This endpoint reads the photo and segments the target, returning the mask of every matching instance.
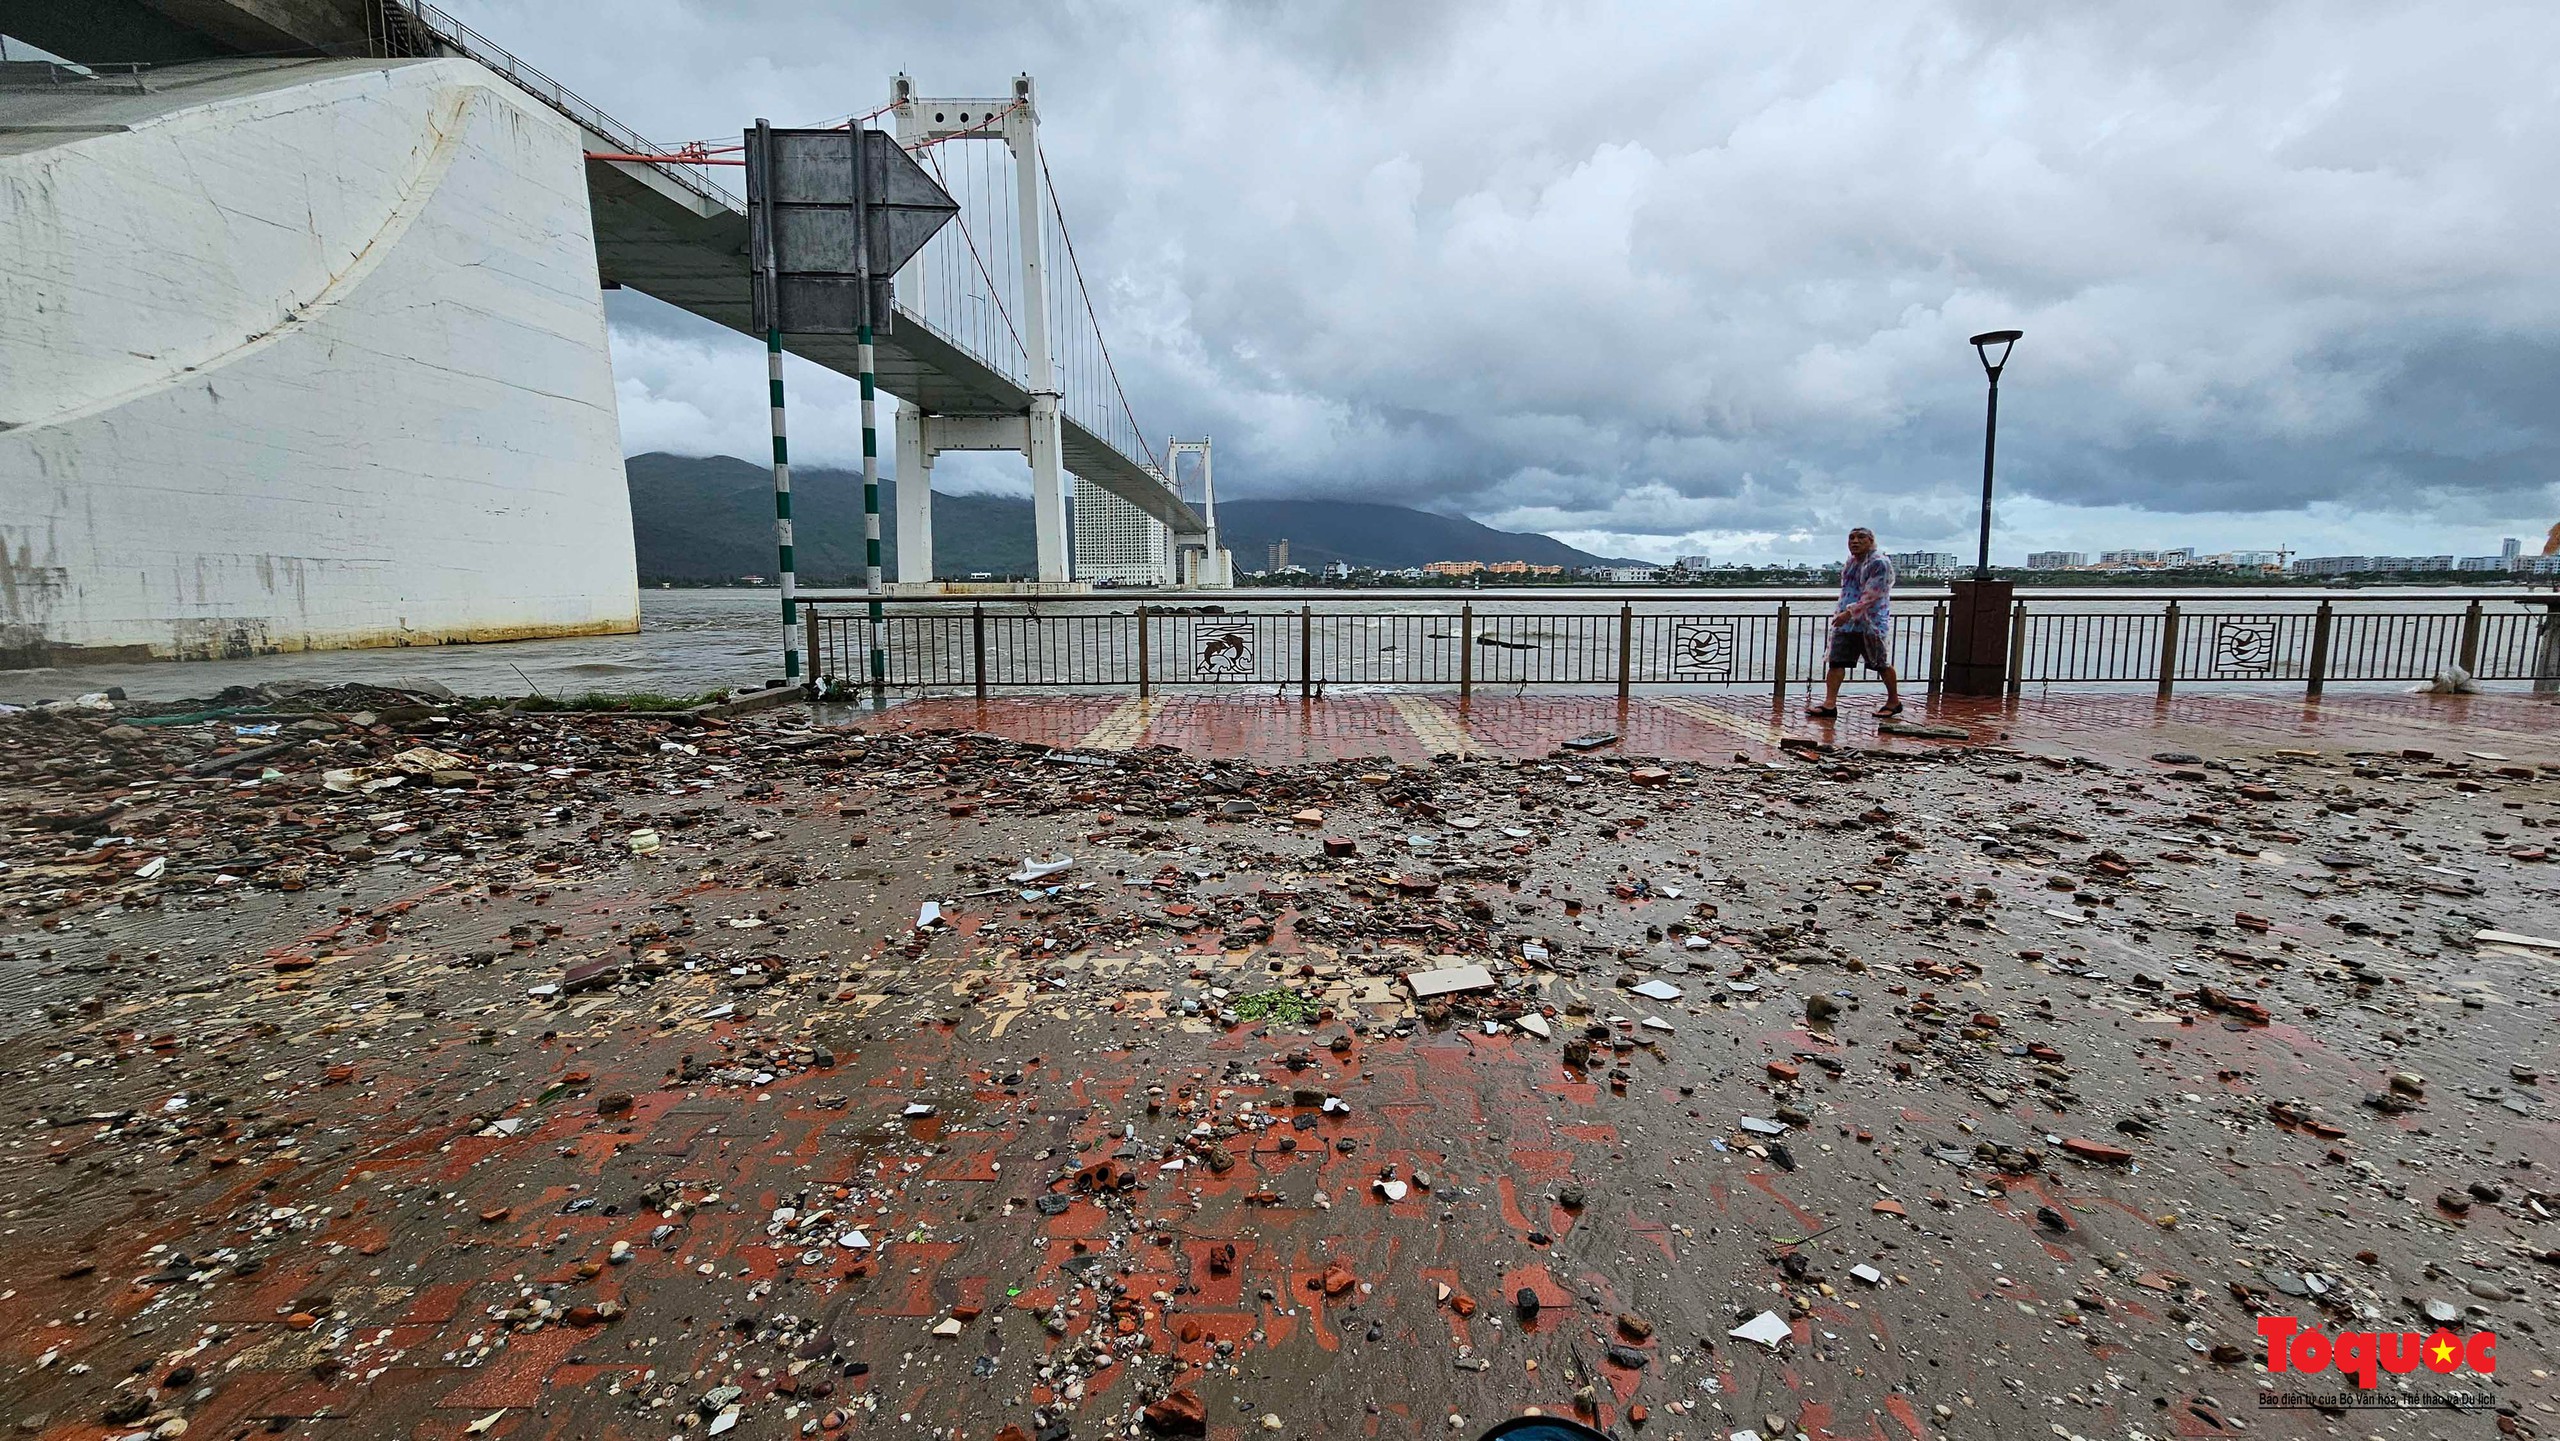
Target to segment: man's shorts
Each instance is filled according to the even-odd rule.
[[[1880,672],[1890,665],[1884,637],[1876,631],[1834,631],[1831,641],[1828,664],[1831,670],[1845,670],[1862,662],[1869,670]]]

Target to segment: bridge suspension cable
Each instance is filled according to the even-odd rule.
[[[1041,178],[1085,315],[1091,327],[1091,335],[1122,417],[1126,420],[1131,437],[1154,466],[1162,473],[1165,467],[1139,426],[1102,333],[1099,320],[1057,196],[1044,152],[1040,157]]]

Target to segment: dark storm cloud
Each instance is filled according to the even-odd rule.
[[[2269,5],[1306,3],[859,6],[655,0],[598,27],[584,8],[482,0],[453,8],[652,136],[729,136],[756,113],[799,124],[872,108],[900,67],[930,90],[995,91],[1018,69],[1038,74],[1048,151],[1119,365],[1148,431],[1215,434],[1225,494],[1357,493],[1560,531],[1618,553],[1828,553],[1837,527],[1873,518],[1895,543],[1952,546],[1971,534],[1983,383],[1963,336],[2002,323],[2029,331],[2004,387],[2004,548],[2154,543],[2477,552],[2560,514],[2551,413],[2560,382],[2560,288],[2547,261],[2560,193],[2560,19],[2545,5]],[[754,346],[622,299],[613,308],[628,441],[753,455],[762,445]],[[849,451],[850,423],[794,405],[816,459]],[[850,389],[812,374],[810,406],[849,411]]]

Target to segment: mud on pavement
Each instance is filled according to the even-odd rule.
[[[2560,821],[2560,768],[2454,751],[2174,753],[2121,763],[1963,746],[1889,756],[1797,749],[1774,763],[1588,755],[1263,766],[1165,751],[1075,752],[950,731],[863,734],[786,712],[737,720],[521,715],[395,697],[271,722],[134,726],[91,712],[0,719],[0,980],[14,990],[0,1203],[0,1395],[18,1435],[115,1436],[1464,1436],[1531,1406],[1641,1437],[2534,1436],[2550,1425],[2557,1162],[2545,1093],[2560,921],[2545,844]],[[2328,1334],[2494,1336],[2491,1370],[2269,1373],[2262,1318]]]

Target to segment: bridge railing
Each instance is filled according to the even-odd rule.
[[[1135,601],[905,601],[888,603],[888,684],[902,692],[1093,689],[1150,691],[1262,686],[1311,694],[1326,686],[1618,690],[1744,685],[1773,693],[1819,681],[1827,665],[1830,603],[1816,599],[1725,600],[1696,594],[1672,600],[1486,598],[1449,605],[1430,600],[1196,606]],[[2493,602],[2437,603],[2051,601],[2014,604],[2007,689],[2014,696],[2029,686],[2152,686],[2162,697],[2189,683],[2296,684],[2315,694],[2329,683],[2422,682],[2453,666],[2484,682],[2533,681],[2560,668],[2560,644],[2546,640],[2543,616]],[[1887,648],[1901,676],[1933,693],[1945,671],[1947,602],[1942,593],[1900,596]],[[827,595],[804,597],[813,674],[851,678],[867,674],[868,631],[863,610]]]
[[[537,69],[426,0],[393,0],[445,46],[477,62],[606,141],[623,154],[663,154],[662,149]],[[743,210],[743,197],[733,193],[713,177],[708,167],[668,161],[654,167],[710,202],[735,210]]]

